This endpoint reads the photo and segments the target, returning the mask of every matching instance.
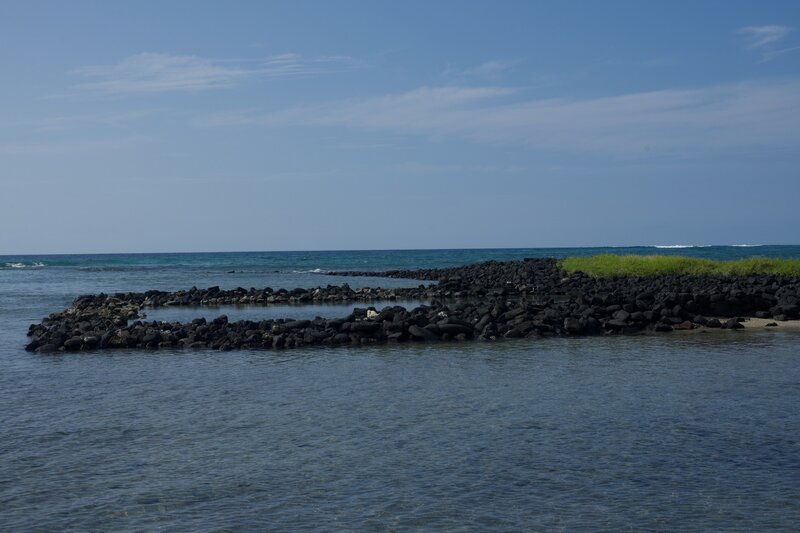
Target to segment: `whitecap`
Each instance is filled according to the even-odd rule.
[[[653,247],[660,249],[675,249],[696,248],[701,248],[712,247],[715,245],[690,245],[677,244],[673,245],[656,245]]]
[[[29,264],[22,262],[16,262],[10,263],[8,262],[4,264],[4,268],[16,269],[33,268],[41,268],[45,266],[45,264],[41,262],[33,262]]]

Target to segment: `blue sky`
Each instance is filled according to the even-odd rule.
[[[177,251],[507,247],[666,244],[798,243],[800,220],[800,3],[790,2],[143,2],[5,2],[0,30],[0,254]]]

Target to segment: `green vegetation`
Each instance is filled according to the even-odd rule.
[[[561,268],[568,272],[581,271],[594,277],[607,277],[624,275],[633,276],[647,276],[673,274],[701,275],[705,274],[728,275],[772,274],[800,276],[800,259],[778,259],[758,257],[729,261],[722,261],[676,256],[650,255],[646,256],[603,254],[589,257],[570,257],[560,261]]]

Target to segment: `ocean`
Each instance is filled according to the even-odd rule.
[[[124,351],[46,355],[24,352],[28,325],[66,307],[81,293],[186,289],[195,286],[295,288],[334,285],[395,287],[420,284],[412,280],[325,276],[329,270],[380,270],[454,266],[478,261],[614,253],[660,253],[724,259],[753,256],[800,257],[800,245],[611,248],[0,256],[0,531],[167,530],[171,531],[276,530],[326,531],[337,530],[796,530],[800,513],[800,334],[786,330],[622,337],[557,338],[483,343],[299,348],[286,351]],[[230,318],[342,316],[352,305],[154,310],[148,318],[173,320],[226,313]]]

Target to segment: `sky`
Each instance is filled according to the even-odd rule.
[[[0,254],[207,251],[538,247],[691,244],[800,244],[800,1],[621,2],[426,1],[146,2],[54,2],[2,0],[0,22]]]

